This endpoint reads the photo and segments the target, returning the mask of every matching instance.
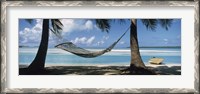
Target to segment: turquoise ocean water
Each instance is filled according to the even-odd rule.
[[[46,60],[46,64],[53,64],[60,65],[58,64],[75,65],[116,65],[129,65],[130,63],[130,50],[129,48],[119,49],[114,49],[110,52],[98,57],[94,58],[85,58],[77,56],[62,50],[55,48],[49,48],[47,54]],[[181,48],[140,48],[141,55],[143,60],[145,64],[148,64],[148,60],[153,57],[157,57],[164,58],[164,64],[181,64]],[[37,50],[37,48],[19,48],[19,64],[30,64],[33,60],[36,54]],[[102,49],[87,49],[90,50],[94,50],[92,51],[100,50]]]

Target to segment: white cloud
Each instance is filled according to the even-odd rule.
[[[19,32],[19,41],[20,45],[27,45],[31,44],[29,45],[34,46],[40,45],[39,44],[41,40],[42,30],[42,21],[44,20],[40,19],[36,19],[36,23],[33,27],[29,28],[25,28]],[[95,25],[94,26],[91,20],[82,20],[66,19],[62,19],[61,21],[63,24],[64,25],[63,30],[63,35],[64,35],[70,32],[75,31],[83,31],[90,30],[94,29]],[[74,41],[74,42],[84,44],[90,45],[89,44],[93,43],[94,39],[95,41],[95,36],[93,36],[89,38],[84,37],[80,38],[77,37]],[[54,44],[53,45],[58,43],[57,39],[54,37],[56,36],[51,33],[50,34],[49,39],[49,43],[50,45]]]
[[[124,41],[120,41],[122,42],[120,42],[118,43],[122,45],[126,43]]]
[[[81,37],[83,38],[76,37],[74,41],[71,42],[74,42],[76,44],[81,43],[82,44],[86,43],[86,39],[87,41],[86,37]]]
[[[164,41],[168,41],[168,39],[163,39]]]
[[[99,46],[104,44],[107,39],[108,41],[109,37],[110,36],[104,36],[103,35],[102,40],[98,41],[95,45],[95,46]]]
[[[108,40],[109,38],[109,36],[103,36],[103,40]]]
[[[98,42],[97,41],[96,46],[104,45],[103,44],[105,43],[103,40]]]
[[[169,40],[167,39],[163,39],[165,44],[169,44],[168,43]]]
[[[77,21],[73,19],[62,19],[61,21],[64,27],[63,28],[63,32],[66,33],[66,32],[69,33],[75,31],[81,31],[92,30],[95,26],[95,24],[94,26],[91,20],[84,21],[86,20],[79,20]]]
[[[35,26],[34,26],[31,28],[25,28],[21,31],[19,33],[19,43],[24,45],[31,44],[39,44],[40,40],[41,40],[42,26],[42,20],[41,19],[37,19],[36,22]]]
[[[83,37],[79,37],[81,38],[77,37],[73,40],[70,41],[73,42],[75,44],[80,44],[89,45],[93,43],[95,39],[95,36],[93,36],[89,38]]]
[[[85,24],[85,29],[91,30],[91,28],[92,30],[94,26],[93,25],[92,21],[88,20]]]
[[[96,36],[93,36],[87,40],[87,44],[90,44],[94,41],[95,37]]]
[[[63,28],[63,32],[71,32],[74,28],[76,24],[75,23],[73,19],[62,19],[61,22],[62,23],[64,27]]]

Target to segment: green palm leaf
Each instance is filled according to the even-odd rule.
[[[33,22],[33,19],[26,19],[26,21],[30,24],[34,23]]]
[[[142,23],[146,26],[146,28],[151,30],[154,31],[156,29],[158,22],[156,19],[141,19]]]
[[[50,29],[56,36],[61,37],[61,34],[60,36],[62,29],[63,31],[63,25],[60,21],[59,19],[51,19],[52,27],[54,29]]]
[[[167,30],[168,30],[168,29],[171,25],[173,20],[171,19],[159,19],[160,25]]]
[[[97,19],[95,20],[96,22],[97,27],[101,29],[103,31],[109,32],[107,31],[109,31],[111,26],[110,25],[110,20],[108,19]]]

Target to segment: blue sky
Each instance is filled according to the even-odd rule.
[[[59,43],[70,41],[77,45],[81,47],[85,47],[89,48],[96,47],[107,47],[119,38],[127,29],[130,25],[130,20],[128,19],[123,23],[120,24],[118,21],[115,21],[111,22],[111,27],[109,33],[105,32],[103,32],[98,28],[93,20],[85,19],[61,19],[61,21],[64,25],[62,35],[63,39],[59,39],[54,35],[50,32],[49,43],[49,47],[53,47]],[[181,44],[181,19],[174,19],[172,24],[170,28],[166,30],[159,25],[157,27],[155,31],[148,30],[142,23],[141,20],[137,20],[138,39],[140,47],[141,46],[180,46]],[[19,22],[19,45],[28,46],[39,46],[40,40],[41,40],[42,24],[42,19],[34,19],[32,24],[30,24],[26,21],[24,19],[20,19]],[[116,46],[116,48],[130,47],[130,32],[127,32],[126,34]]]

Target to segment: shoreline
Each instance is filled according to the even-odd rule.
[[[131,65],[126,65],[122,64],[124,65],[120,64],[122,65],[118,64],[118,65],[113,64],[107,65],[103,64],[99,65],[101,64],[95,64],[91,65],[93,64],[78,65],[63,64],[62,64],[45,64],[45,67],[59,66],[70,66],[68,67],[73,66],[90,66],[103,67],[116,66],[116,67],[119,66],[123,66],[127,67]],[[145,64],[145,66],[150,67],[166,66],[170,67],[175,66],[181,66],[181,64],[159,64],[161,65],[152,64],[148,63],[150,64]],[[28,64],[19,64],[19,68],[23,68],[28,66]]]
[[[130,71],[126,70],[129,68],[129,65],[121,65],[123,66],[118,65],[112,66],[114,65],[96,65],[90,66],[92,65],[86,65],[82,66],[82,65],[77,66],[77,65],[55,64],[49,64],[45,65],[45,72],[41,72],[34,74],[37,75],[129,75],[128,72]],[[159,75],[181,75],[181,64],[166,64],[160,65],[146,64],[147,68],[151,70],[156,72]],[[19,65],[19,75],[28,75],[26,74],[27,70],[27,65]]]

